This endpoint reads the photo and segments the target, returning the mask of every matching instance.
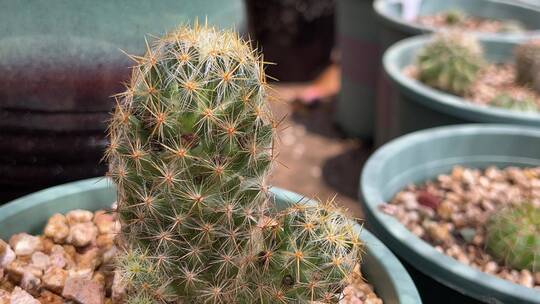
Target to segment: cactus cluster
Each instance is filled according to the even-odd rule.
[[[136,63],[126,91],[117,97],[117,105],[109,126],[110,145],[106,153],[110,169],[109,174],[117,186],[118,211],[122,226],[120,241],[125,248],[125,254],[119,258],[119,270],[128,289],[128,303],[246,303],[337,303],[342,289],[360,258],[362,244],[353,228],[354,222],[337,209],[333,203],[312,205],[300,202],[283,211],[276,210],[266,180],[274,158],[273,147],[274,133],[278,124],[271,116],[267,108],[266,83],[262,58],[234,33],[196,24],[192,27],[183,26],[152,43],[143,57],[132,56]]]
[[[491,105],[502,108],[507,109],[518,111],[531,112],[537,111],[539,110],[538,106],[533,98],[528,98],[526,97],[521,99],[504,93],[496,96],[490,103]]]
[[[459,25],[465,21],[467,17],[463,11],[457,10],[453,9],[455,10],[451,10],[447,11],[443,14],[444,20],[446,24],[451,26],[455,25]]]
[[[493,214],[488,222],[487,229],[486,247],[489,253],[500,261],[513,268],[520,269],[527,269],[533,272],[540,271],[540,208],[529,203],[524,203],[504,208]]]
[[[523,85],[527,85],[533,88],[536,92],[540,93],[540,39],[536,39],[522,44],[515,48],[514,55],[516,64],[517,76],[517,82]]]
[[[478,41],[474,37],[458,32],[450,31],[439,33],[422,49],[417,58],[417,64],[419,80],[431,86],[453,94],[461,96],[465,95],[476,78],[481,69],[485,64],[483,57],[483,51]]]

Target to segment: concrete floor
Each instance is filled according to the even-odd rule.
[[[333,124],[335,97],[326,98],[317,107],[306,107],[294,102],[295,96],[305,87],[301,85],[275,85],[274,90],[275,100],[271,102],[271,107],[276,118],[285,117],[278,136],[277,145],[278,157],[271,178],[270,183],[275,186],[282,187],[309,197],[314,197],[320,200],[330,199],[336,196],[340,205],[346,208],[356,217],[361,218],[362,214],[358,199],[358,183],[362,166],[371,151],[370,147],[356,139],[346,139]]]

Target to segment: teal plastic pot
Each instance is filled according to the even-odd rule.
[[[513,20],[517,21],[524,25],[528,31],[515,33],[476,33],[484,37],[491,37],[499,39],[520,40],[527,38],[531,35],[540,35],[540,8],[514,1],[486,0],[450,0],[446,1],[434,0],[422,0],[418,12],[419,16],[426,15],[430,15],[450,10],[458,10],[463,12],[467,15],[492,19]],[[394,43],[400,40],[408,37],[436,31],[438,29],[431,27],[421,26],[412,21],[405,20],[402,16],[403,9],[401,1],[385,0],[375,0],[373,6],[379,21],[380,27],[380,41],[385,49]]]
[[[380,54],[378,36],[378,31],[375,14],[372,8],[372,0],[338,0],[336,12],[337,34],[338,43],[341,54],[340,60],[341,74],[341,88],[338,96],[334,120],[345,133],[351,137],[372,138],[374,133],[375,119],[376,79],[375,76],[380,66]]]
[[[106,178],[94,178],[66,184],[54,187],[20,198],[0,207],[0,238],[6,240],[12,235],[19,232],[40,233],[48,218],[55,213],[65,213],[70,210],[79,208],[89,210],[95,210],[103,208],[109,208],[116,197],[115,187]],[[365,229],[361,229],[360,225],[356,225],[355,230],[359,233],[366,244],[366,253],[363,263],[362,270],[368,282],[374,286],[377,293],[388,304],[414,304],[421,303],[417,290],[409,275],[397,259],[381,242]],[[283,207],[303,200],[304,198],[298,194],[277,188],[272,189],[277,205]]]
[[[521,126],[471,124],[471,125],[448,126],[419,131],[396,139],[380,148],[369,158],[362,172],[360,187],[362,206],[369,228],[400,258],[424,276],[412,276],[420,277],[422,281],[415,280],[425,303],[440,303],[441,299],[450,303],[474,303],[474,299],[487,303],[540,303],[540,291],[521,286],[477,270],[441,253],[429,244],[413,234],[395,218],[382,212],[379,208],[383,202],[388,202],[398,192],[410,183],[418,183],[435,178],[440,174],[450,172],[453,166],[458,165],[477,168],[483,168],[493,165],[500,167],[515,166],[540,166],[540,129]]]
[[[519,3],[515,1],[481,0],[422,0],[419,10],[419,15],[428,15],[451,9],[458,9],[471,16],[516,20],[522,23],[529,31],[525,33],[473,33],[481,37],[487,37],[495,40],[514,41],[522,41],[531,37],[540,35],[540,7],[535,7]],[[382,53],[396,42],[408,37],[434,32],[436,28],[421,26],[402,18],[402,6],[399,1],[389,0],[375,0],[373,6],[378,20],[379,30],[379,39]],[[395,101],[399,94],[392,89],[390,81],[385,73],[379,73],[377,82],[376,129],[376,144],[381,145],[396,134],[391,133],[397,128],[395,116],[399,106]]]
[[[418,53],[425,44],[430,40],[432,36],[420,36],[399,41],[385,53],[383,59],[384,70],[393,84],[394,100],[396,106],[392,115],[395,125],[387,131],[389,136],[383,137],[382,135],[377,137],[379,143],[385,142],[391,138],[421,129],[444,125],[464,123],[495,123],[524,125],[540,127],[540,112],[520,112],[494,107],[476,105],[467,101],[462,98],[430,87],[416,80],[405,75],[402,71],[406,66],[414,64]],[[509,41],[503,41],[493,38],[480,38],[488,61],[499,63],[513,61],[512,52],[517,43]]]

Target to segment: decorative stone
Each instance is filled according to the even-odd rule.
[[[19,287],[17,285],[11,294],[10,304],[41,304],[40,302],[27,292]]]
[[[96,212],[94,218],[94,222],[98,228],[99,233],[102,234],[115,234],[119,232],[119,223],[117,222],[112,214],[106,212],[106,211],[101,210]]]
[[[11,293],[5,290],[1,289],[0,290],[0,304],[10,304],[11,300]]]
[[[62,297],[48,290],[42,290],[40,295],[38,299],[39,300],[41,304],[64,304],[64,301]]]
[[[7,267],[10,263],[14,261],[16,257],[15,253],[7,243],[0,239],[0,269]]]
[[[26,233],[21,233],[13,235],[10,239],[9,244],[17,256],[26,256],[30,255],[36,251],[43,249],[41,239],[38,237],[30,235]]]
[[[122,281],[119,273],[115,271],[114,275],[112,287],[112,295],[111,297],[114,303],[121,303],[124,299],[126,295],[126,288]]]
[[[36,277],[38,277],[38,278],[42,276],[42,270],[32,265],[30,265],[26,262],[16,259],[18,260],[15,260],[6,267],[6,272],[9,276],[14,282],[20,282],[22,279],[24,274],[26,273],[30,273]]]
[[[65,215],[70,226],[76,223],[83,223],[92,221],[93,217],[94,216],[92,212],[85,210],[78,209],[70,211]]]
[[[421,191],[417,193],[417,199],[418,203],[422,205],[436,210],[440,202],[440,198],[437,197],[431,193],[427,191]]]
[[[41,287],[41,280],[30,272],[25,272],[22,277],[20,284],[21,287],[29,293],[34,296],[39,296]]]
[[[49,219],[44,231],[44,235],[48,237],[53,239],[57,243],[63,243],[67,237],[69,233],[69,227],[67,218],[61,214],[55,214]]]
[[[76,256],[76,260],[77,268],[80,269],[89,269],[93,271],[100,265],[102,261],[100,256],[99,255],[99,250],[97,247],[93,247],[81,254],[77,254]]]
[[[64,298],[86,304],[104,304],[104,292],[103,287],[99,284],[89,279],[75,278],[67,278],[62,294]]]
[[[71,244],[77,247],[83,247],[88,245],[95,241],[98,233],[97,227],[91,222],[84,222],[80,223],[76,223],[71,225],[68,237],[67,237],[66,241]]]
[[[55,267],[50,267],[45,273],[42,278],[43,282],[43,286],[47,289],[58,294],[60,294],[64,288],[65,282],[67,278],[67,271],[63,269]]]
[[[31,264],[36,267],[42,270],[44,270],[48,268],[50,264],[50,257],[44,253],[40,251],[37,251],[32,254],[31,259]]]

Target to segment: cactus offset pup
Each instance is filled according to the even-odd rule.
[[[540,271],[540,208],[536,207],[529,203],[524,203],[519,205],[507,207],[497,212],[491,217],[487,227],[487,235],[486,244],[488,252],[503,263],[513,268],[520,269],[527,269],[533,272]]]
[[[275,211],[265,181],[273,159],[273,137],[276,124],[268,112],[266,102],[266,83],[262,60],[237,34],[197,25],[192,28],[183,27],[154,42],[143,57],[132,56],[137,63],[126,91],[120,95],[109,128],[110,146],[107,152],[111,177],[117,186],[118,213],[122,224],[121,240],[125,247],[125,254],[119,258],[119,268],[129,292],[128,303],[169,303],[181,300],[185,303],[337,303],[342,289],[360,258],[361,242],[353,229],[354,221],[345,217],[332,203],[313,205],[298,203],[283,211]]]

